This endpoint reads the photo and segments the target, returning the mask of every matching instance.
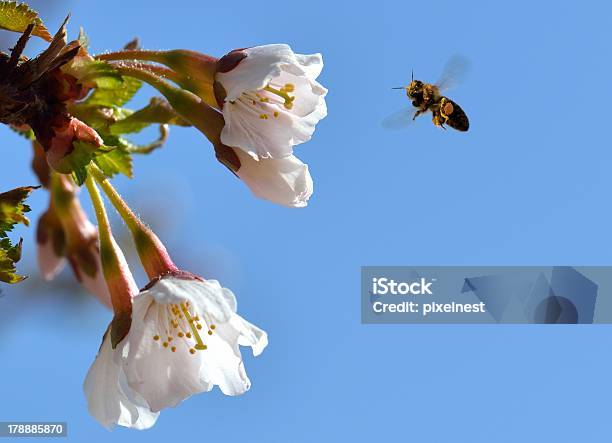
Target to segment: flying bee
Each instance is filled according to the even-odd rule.
[[[408,97],[411,101],[414,108],[404,109],[389,116],[383,122],[383,126],[392,129],[398,129],[406,126],[420,115],[428,111],[432,112],[432,121],[434,125],[445,129],[445,124],[459,131],[466,132],[469,128],[469,121],[467,115],[459,105],[449,98],[440,93],[449,88],[463,77],[467,71],[468,61],[461,57],[455,55],[447,64],[439,81],[434,84],[426,83],[420,80],[415,80],[412,74],[410,85],[394,88],[405,90]]]

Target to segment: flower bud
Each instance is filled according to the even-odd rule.
[[[62,269],[65,264],[65,251],[66,241],[63,228],[60,220],[54,208],[51,205],[47,210],[40,218],[37,226],[36,239],[38,247],[38,264],[42,277],[46,280],[52,280]]]
[[[77,195],[78,189],[74,184],[69,176],[53,173],[51,177],[51,200],[48,211],[40,218],[37,237],[39,248],[39,266],[44,277],[51,280],[63,265],[57,258],[61,256],[65,257],[70,264],[78,281],[91,293],[107,306],[111,306],[110,295],[102,271],[98,242],[98,236],[97,229],[90,221],[80,205]]]
[[[66,117],[59,119],[60,125],[51,127],[53,133],[50,138],[41,142],[46,151],[47,160],[50,166],[55,170],[63,174],[68,174],[72,172],[73,167],[68,156],[80,147],[75,146],[75,142],[83,142],[91,145],[94,149],[103,145],[103,141],[96,131],[81,121],[73,117]]]

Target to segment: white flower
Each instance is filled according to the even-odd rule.
[[[106,332],[100,350],[94,362],[90,368],[84,382],[84,389],[90,414],[105,427],[110,430],[116,425],[138,429],[147,429],[154,425],[160,413],[151,412],[149,407],[140,395],[129,388],[122,365],[122,359],[128,350],[125,339],[113,350],[111,346],[110,333]]]
[[[295,54],[288,45],[274,44],[234,51],[227,56],[232,55],[233,65],[224,69],[223,57],[218,65],[222,68],[216,73],[215,82],[222,86],[225,96],[220,98],[225,125],[221,134],[221,141],[226,145],[240,148],[255,159],[264,158],[283,158],[292,154],[293,146],[310,140],[318,121],[327,115],[325,97],[327,90],[316,81],[323,67],[321,54],[305,55]]]
[[[293,155],[280,159],[265,159],[255,160],[240,150],[234,149],[242,166],[235,172],[247,185],[257,197],[271,201],[275,203],[291,207],[304,207],[313,192],[313,182],[307,165],[303,163]]]
[[[254,355],[259,355],[267,344],[267,334],[236,314],[236,300],[231,290],[221,287],[217,280],[203,280],[185,272],[170,276],[164,276],[154,281],[134,299],[131,329],[125,339],[129,349],[123,363],[129,387],[143,398],[154,412],[175,405],[193,394],[209,391],[217,384],[225,395],[240,395],[251,387],[243,365],[239,345],[251,346]]]

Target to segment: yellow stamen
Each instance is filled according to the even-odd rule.
[[[288,94],[288,92],[292,92],[286,90],[284,86],[281,90],[273,88],[269,85],[265,87],[264,86],[264,90],[271,93],[276,95],[284,99],[284,107],[287,109],[291,109],[293,106],[293,102],[295,98],[293,95],[293,97]]]
[[[182,304],[181,308],[185,317],[188,321],[189,326],[194,336],[194,338],[196,342],[195,349],[204,349],[204,344],[197,330],[193,324],[193,320],[188,310],[186,305]]]

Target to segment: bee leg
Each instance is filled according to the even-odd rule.
[[[415,113],[412,120],[414,121],[417,117],[423,113],[424,111],[420,109],[418,109]]]
[[[442,126],[443,128],[443,122],[441,118],[439,116],[437,112],[434,112],[432,116],[432,121],[435,126]]]

